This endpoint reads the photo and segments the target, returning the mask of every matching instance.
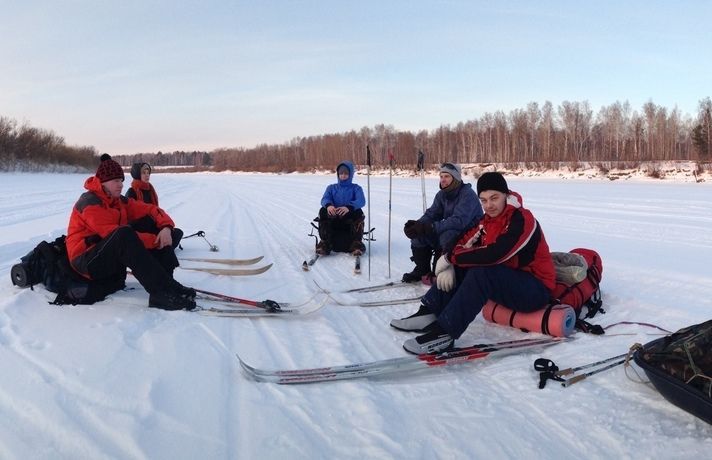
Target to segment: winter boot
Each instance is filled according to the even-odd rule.
[[[415,263],[415,267],[411,272],[403,274],[402,281],[408,283],[421,281],[422,277],[430,273],[431,265],[432,249],[427,247],[423,248],[411,247],[413,256],[410,259]]]
[[[171,289],[181,295],[188,299],[188,300],[195,301],[197,294],[196,290],[190,287],[186,287],[174,279],[171,279]]]
[[[362,241],[363,239],[364,222],[365,220],[362,214],[361,216],[353,221],[351,225],[351,229],[352,243],[350,246],[349,251],[352,255],[356,256],[360,256],[364,253],[366,248]]]
[[[320,212],[318,231],[320,240],[316,247],[316,253],[321,256],[329,255],[332,249],[332,244],[333,224],[328,217],[324,216],[323,217]]]
[[[330,245],[323,240],[316,245],[316,253],[320,256],[324,256],[329,255],[331,251]]]
[[[192,310],[196,308],[196,302],[187,295],[175,290],[162,290],[150,294],[148,308],[157,308],[165,310]]]
[[[404,342],[403,347],[406,351],[414,354],[435,353],[439,353],[452,348],[454,343],[454,339],[442,329],[439,323],[435,322],[426,329],[426,333],[417,337]]]
[[[422,303],[418,311],[412,315],[401,319],[394,319],[390,322],[390,326],[396,329],[408,332],[423,332],[437,320],[436,316],[429,311]]]

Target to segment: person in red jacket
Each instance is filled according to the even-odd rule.
[[[450,348],[475,318],[489,299],[508,306],[514,311],[529,312],[543,308],[547,303],[555,286],[555,269],[543,231],[531,212],[523,207],[521,195],[509,190],[505,179],[499,172],[489,172],[482,175],[477,182],[477,192],[485,214],[476,225],[465,232],[438,260],[435,271],[437,281],[421,300],[422,305],[416,313],[406,318],[391,320],[391,326],[400,330],[425,333],[404,343],[405,350],[417,354],[445,351]]]
[[[159,206],[157,193],[154,187],[150,182],[152,168],[148,163],[142,162],[133,163],[130,173],[133,179],[129,188],[126,193],[126,197],[130,199],[135,199],[152,205]],[[138,232],[156,233],[160,230],[156,227],[154,220],[147,216],[144,218],[130,222],[131,227]],[[180,228],[173,227],[171,236],[173,249],[177,248],[184,234]]]
[[[133,163],[130,173],[133,179],[126,193],[126,197],[136,199],[143,202],[159,206],[157,193],[150,181],[152,170],[151,166],[148,163],[142,162]]]
[[[121,196],[124,178],[124,172],[120,165],[107,154],[103,154],[95,175],[85,181],[84,186],[87,191],[80,196],[71,213],[66,240],[67,251],[70,264],[75,271],[89,280],[98,280],[112,278],[126,273],[127,266],[149,294],[149,307],[171,310],[195,308],[195,290],[184,286],[173,279],[172,274],[178,262],[172,247],[172,231],[174,224],[169,215],[159,207]],[[137,232],[129,226],[129,222],[144,218],[149,216],[155,223],[158,233]]]

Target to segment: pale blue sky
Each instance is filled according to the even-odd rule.
[[[712,95],[712,2],[708,1],[371,1],[210,1],[71,1],[0,0],[0,115],[62,134],[71,145],[90,145],[113,154],[182,149],[209,150],[220,147],[250,147],[260,143],[282,143],[295,137],[346,131],[382,123],[406,130],[430,129],[479,117],[486,112],[523,108],[530,102],[589,101],[595,113],[605,104],[628,100],[636,111],[649,100],[671,109],[676,106],[685,114],[696,115],[699,100]]]

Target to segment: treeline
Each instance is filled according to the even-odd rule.
[[[552,103],[529,103],[526,108],[484,114],[479,118],[452,126],[444,125],[432,131],[409,132],[395,130],[392,126],[380,125],[351,132],[296,138],[285,144],[264,144],[251,148],[233,148],[216,150],[211,153],[213,166],[217,170],[299,171],[315,168],[331,168],[344,159],[350,159],[361,165],[366,165],[366,145],[371,146],[373,166],[384,167],[392,156],[397,167],[415,167],[417,150],[424,150],[428,165],[451,161],[461,163],[525,163],[536,167],[561,162],[616,163],[639,164],[644,161],[689,160],[707,162],[712,158],[712,103],[709,97],[699,101],[699,112],[695,118],[683,114],[676,108],[671,110],[648,101],[639,111],[633,110],[628,102],[616,102],[594,113],[588,102],[564,102],[555,108]]]
[[[137,162],[143,162],[148,163],[153,166],[170,167],[195,167],[195,169],[205,169],[212,166],[211,154],[205,151],[194,151],[188,152],[184,151],[164,152],[160,151],[156,153],[139,153],[131,155],[124,155],[112,157],[120,164],[127,167]]]
[[[66,145],[64,138],[51,131],[30,126],[26,124],[18,125],[15,120],[0,116],[0,170],[26,170],[41,169],[47,166],[70,166],[82,169],[95,169],[98,162],[96,148],[89,146],[70,146]]]
[[[699,102],[697,115],[692,116],[648,102],[639,110],[634,110],[628,102],[617,102],[601,108],[595,113],[588,102],[564,102],[555,107],[549,101],[541,105],[532,101],[525,108],[484,114],[478,118],[452,126],[444,125],[432,131],[424,130],[418,132],[400,131],[384,124],[341,133],[299,137],[283,144],[262,144],[252,148],[224,148],[211,151],[176,151],[113,156],[125,167],[135,162],[147,162],[154,166],[200,169],[284,172],[332,169],[340,160],[349,159],[361,166],[367,165],[366,146],[372,150],[371,163],[374,168],[388,167],[390,157],[397,168],[415,168],[418,150],[425,152],[426,164],[430,166],[444,162],[475,163],[524,164],[539,170],[563,162],[575,168],[578,163],[620,164],[635,165],[649,161],[696,161],[700,164],[709,163],[712,158],[712,100],[708,97]],[[67,146],[63,138],[50,131],[18,124],[14,121],[0,116],[0,169],[17,169],[17,164],[68,164],[94,169],[98,163],[98,153],[94,147]]]

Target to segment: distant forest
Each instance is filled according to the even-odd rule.
[[[366,145],[372,152],[371,165],[376,168],[387,167],[392,157],[395,167],[415,168],[418,150],[425,152],[426,165],[450,161],[460,163],[478,163],[525,164],[532,168],[545,169],[551,164],[562,162],[570,164],[586,163],[635,165],[648,161],[692,160],[702,164],[712,161],[712,100],[708,97],[699,101],[697,114],[692,116],[648,102],[639,110],[634,110],[628,102],[618,102],[602,107],[596,114],[587,102],[564,102],[555,108],[549,101],[541,105],[532,101],[525,108],[484,114],[479,118],[454,125],[443,125],[431,131],[423,130],[418,132],[400,131],[391,126],[383,124],[342,133],[298,137],[282,144],[262,144],[252,148],[223,148],[208,152],[190,151],[161,152],[114,156],[124,167],[141,160],[156,166],[192,167],[191,170],[227,170],[285,172],[332,168],[346,158],[360,165],[366,165]],[[11,120],[0,117],[0,166],[19,160],[47,163],[64,162],[71,164],[94,165],[98,162],[96,149],[92,147],[68,147],[62,138],[48,131],[17,124]]]
[[[48,166],[64,165],[90,169],[96,168],[98,158],[96,148],[89,146],[70,146],[66,145],[64,138],[49,130],[33,127],[26,124],[18,125],[16,121],[6,117],[0,117],[0,170],[29,170],[44,169]]]

